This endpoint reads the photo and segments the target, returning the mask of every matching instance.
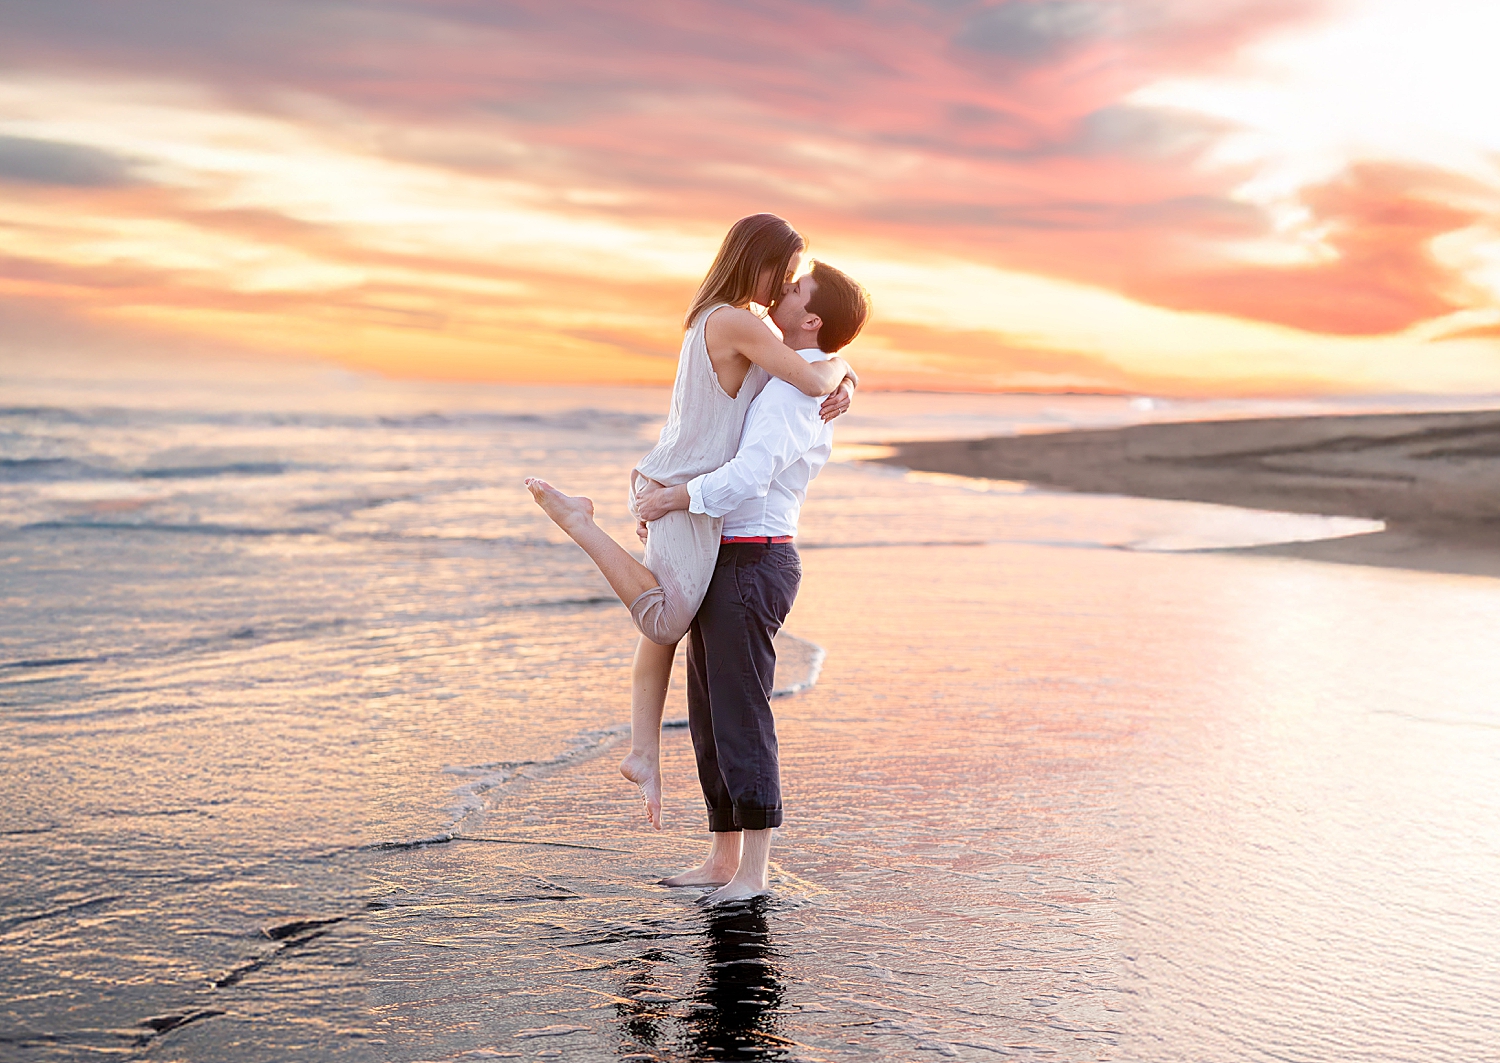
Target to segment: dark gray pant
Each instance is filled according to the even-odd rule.
[[[774,637],[791,607],[801,580],[800,560],[792,544],[731,543],[721,545],[711,584],[689,632],[687,691],[690,729],[696,755],[699,780],[707,803],[710,832],[757,830],[781,826],[782,816],[777,738],[770,703],[775,667]]]

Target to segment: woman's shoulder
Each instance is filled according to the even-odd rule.
[[[760,318],[748,309],[721,303],[718,307],[710,308],[707,313],[706,327],[716,334],[728,337],[745,334],[749,329],[765,328]]]

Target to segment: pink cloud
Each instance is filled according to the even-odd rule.
[[[1190,165],[1223,130],[1196,116],[1130,106],[1127,94],[1160,77],[1213,70],[1265,33],[1324,15],[1324,0],[994,0],[971,2],[762,0],[749,6],[714,0],[573,0],[391,0],[376,4],[305,0],[98,3],[53,0],[12,13],[0,56],[13,70],[185,79],[206,85],[236,106],[308,116],[285,90],[331,99],[379,123],[378,151],[461,170],[514,177],[555,191],[568,211],[714,229],[738,214],[767,209],[783,213],[818,242],[857,238],[891,247],[949,252],[983,263],[1098,284],[1175,308],[1209,310],[1338,334],[1394,330],[1461,305],[1451,278],[1426,250],[1433,237],[1468,223],[1474,215],[1444,206],[1401,175],[1373,168],[1350,173],[1308,197],[1340,257],[1326,266],[1293,269],[1236,265],[1224,247],[1268,233],[1266,217],[1229,194],[1243,175]],[[253,227],[255,235],[356,262],[363,253],[284,219],[250,214],[202,222]],[[584,204],[566,197],[573,189],[594,193]],[[88,157],[102,175],[110,160]]]
[[[1308,190],[1303,197],[1317,224],[1327,228],[1326,240],[1337,256],[1317,264],[1277,268],[1200,268],[1191,272],[1143,274],[1125,288],[1162,305],[1208,310],[1271,321],[1315,332],[1354,335],[1393,332],[1470,305],[1472,297],[1431,253],[1430,244],[1436,236],[1466,227],[1482,216],[1476,209],[1452,206],[1444,200],[1455,191],[1482,192],[1439,172],[1388,165],[1366,164],[1355,168],[1335,180]]]

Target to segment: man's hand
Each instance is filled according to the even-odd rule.
[[[648,527],[647,522],[643,519],[638,519],[636,529],[636,533],[640,541],[644,544],[648,541]]]
[[[820,409],[820,417],[826,423],[848,411],[850,406],[855,385],[850,378],[846,377],[839,387],[828,395],[824,400]]]
[[[638,518],[642,521],[650,521],[659,519],[672,511],[689,509],[690,497],[686,484],[672,487],[648,488],[637,497],[636,508]]]

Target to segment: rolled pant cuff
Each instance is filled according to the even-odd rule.
[[[769,809],[742,809],[735,809],[735,817],[741,830],[761,830],[779,827],[782,825],[783,816],[781,808]]]
[[[717,833],[738,832],[742,829],[738,823],[732,810],[719,810],[709,809],[708,814],[710,833]]]
[[[712,809],[708,811],[709,829],[711,833],[739,832],[743,830],[760,830],[781,827],[783,819],[782,808],[774,809],[750,809],[716,810]]]

